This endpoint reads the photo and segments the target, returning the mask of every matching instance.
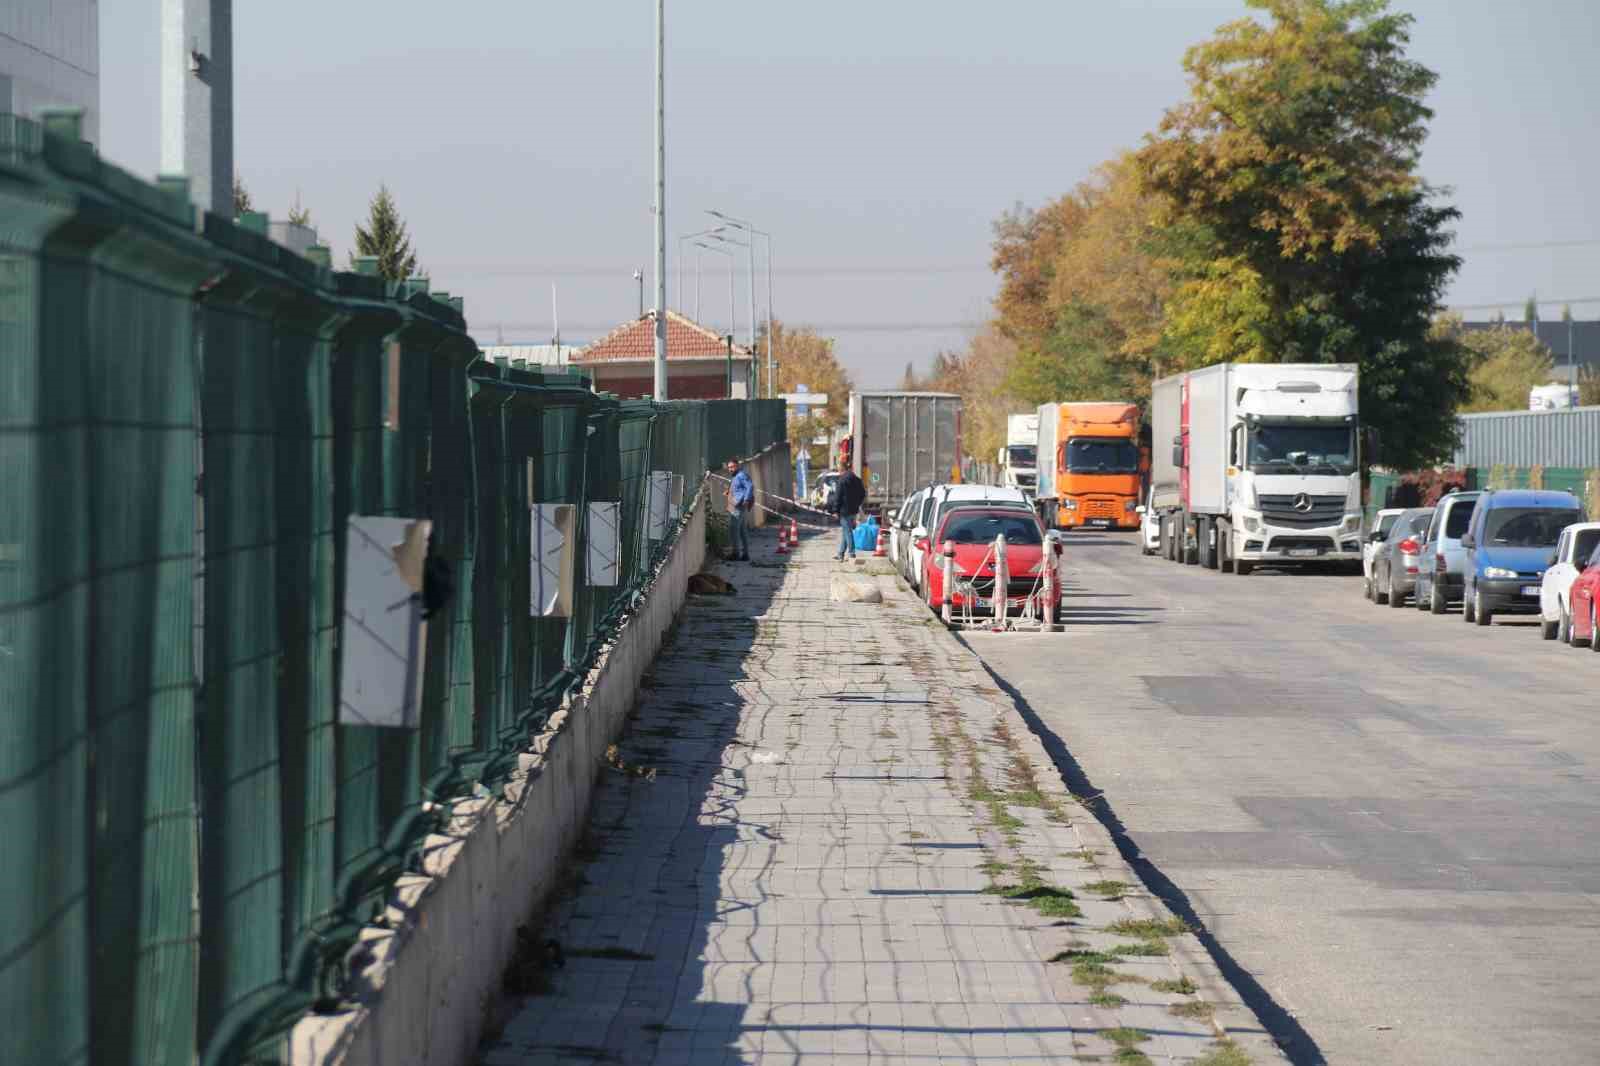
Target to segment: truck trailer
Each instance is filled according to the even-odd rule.
[[[1361,561],[1361,502],[1357,367],[1352,364],[1221,364],[1156,380],[1152,397],[1153,447],[1151,504],[1159,521],[1161,551],[1168,559],[1244,575],[1258,566],[1338,561],[1358,568]]]
[[[1138,508],[1143,473],[1139,440],[1139,408],[1128,402],[1047,403],[1038,408],[1038,477],[1036,497],[1041,519],[1048,528],[1133,528],[1139,523]]]
[[[894,391],[851,393],[849,401],[849,436],[843,445],[848,449],[848,464],[862,480],[867,492],[865,508],[869,512],[887,513],[898,507],[907,495],[929,484],[960,481],[962,400],[959,395],[946,393]]]
[[[1037,480],[1037,438],[1039,419],[1037,414],[1026,413],[1008,415],[1006,445],[999,451],[1000,484],[1004,487],[1017,488],[1030,495],[1035,495]]]

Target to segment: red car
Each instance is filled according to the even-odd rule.
[[[1041,566],[1046,558],[1044,529],[1035,515],[1017,508],[994,508],[970,507],[950,511],[932,538],[919,543],[924,559],[923,588],[929,605],[936,613],[943,608],[943,544],[952,543],[957,584],[952,601],[957,607],[963,605],[971,591],[978,595],[973,611],[980,614],[993,611],[994,545],[998,536],[1005,535],[1008,573],[1007,611],[1022,611],[1030,595],[1042,598],[1044,594]],[[1060,584],[1055,581],[1048,602],[1040,603],[1040,615],[1054,621],[1060,600]],[[1061,552],[1060,544],[1051,540],[1050,566]]]
[[[1587,643],[1595,652],[1600,652],[1600,546],[1588,558],[1585,568],[1574,581],[1569,594],[1571,614],[1570,634],[1573,646],[1580,647]]]

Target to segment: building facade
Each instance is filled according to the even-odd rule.
[[[91,143],[98,143],[100,110],[99,89],[99,0],[3,0],[0,4],[0,111],[36,119],[43,110],[74,107],[83,111],[82,136]]]
[[[674,399],[749,398],[753,362],[748,347],[729,343],[729,339],[675,312],[669,311],[667,323],[667,398]],[[595,391],[611,393],[625,399],[652,397],[654,385],[654,310],[635,320],[621,325],[585,349],[571,356],[571,365],[592,375]]]

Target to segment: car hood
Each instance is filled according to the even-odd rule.
[[[1554,551],[1554,546],[1539,548],[1499,546],[1477,548],[1475,555],[1475,561],[1478,568],[1493,566],[1516,570],[1520,573],[1539,573],[1547,569],[1549,558]]]

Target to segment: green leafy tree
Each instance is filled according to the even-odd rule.
[[[311,212],[303,206],[298,191],[295,200],[288,213],[288,220],[291,224],[308,228],[312,228],[312,219]]]
[[[1117,398],[1122,393],[1122,382],[1106,353],[1116,340],[1115,329],[1103,314],[1091,308],[1076,306],[1063,309],[1054,328],[1039,346],[1020,350],[1005,381],[1006,391],[1023,401],[1026,408],[1049,402],[1071,402]]]
[[[238,219],[243,213],[253,211],[253,203],[250,193],[240,178],[235,174],[232,186],[232,203],[233,217]]]
[[[1487,330],[1464,331],[1459,315],[1451,314],[1436,320],[1433,334],[1459,345],[1467,355],[1471,394],[1460,410],[1467,412],[1525,410],[1528,404],[1529,390],[1552,380],[1555,370],[1552,352],[1528,329],[1503,325]]]
[[[1443,459],[1455,441],[1454,412],[1471,394],[1463,352],[1453,339],[1430,333],[1431,316],[1460,261],[1448,251],[1456,209],[1442,204],[1415,172],[1431,112],[1423,102],[1437,75],[1405,55],[1412,18],[1389,12],[1386,0],[1246,0],[1269,20],[1239,19],[1185,55],[1191,99],[1171,110],[1137,155],[1146,187],[1164,199],[1166,222],[1195,225],[1211,242],[1210,255],[1254,288],[1243,308],[1216,286],[1209,315],[1253,350],[1279,361],[1360,363],[1363,419],[1381,432],[1378,461],[1404,470]],[[1209,358],[1238,348],[1214,343]]]
[[[1524,323],[1532,325],[1537,323],[1539,319],[1538,310],[1538,304],[1536,296],[1531,296],[1525,301],[1523,319]]]
[[[1578,376],[1578,401],[1581,406],[1595,406],[1600,405],[1600,366],[1591,365],[1580,369]]]
[[[777,368],[778,392],[793,393],[798,385],[805,384],[810,392],[828,395],[826,406],[810,409],[806,417],[788,416],[788,433],[793,453],[797,455],[802,448],[810,448],[812,439],[825,435],[835,426],[845,422],[849,394],[853,387],[851,376],[838,360],[833,339],[821,336],[811,327],[791,327],[776,319],[772,325],[773,353]],[[767,326],[763,323],[757,335],[756,352],[765,353]]]
[[[391,194],[385,185],[380,185],[380,189],[369,204],[369,215],[366,226],[356,225],[355,250],[351,257],[353,263],[355,256],[373,256],[378,258],[378,275],[390,280],[402,280],[417,273],[417,258],[412,248],[406,225],[399,214]]]

